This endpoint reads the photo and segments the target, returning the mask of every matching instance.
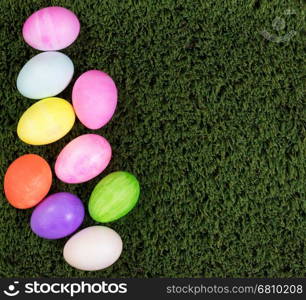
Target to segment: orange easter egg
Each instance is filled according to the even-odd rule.
[[[4,179],[4,189],[7,200],[13,206],[20,209],[26,209],[37,205],[47,194],[51,186],[52,180],[52,174],[51,169],[47,161],[40,156],[35,154],[26,154],[16,159],[7,169]]]

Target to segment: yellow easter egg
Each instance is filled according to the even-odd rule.
[[[27,144],[36,145],[42,145],[49,144],[58,140],[67,134],[73,126],[75,121],[75,114],[72,105],[67,101],[60,98],[53,97],[51,98],[46,98],[37,102],[28,108],[23,114],[18,122],[17,133],[20,139]]]

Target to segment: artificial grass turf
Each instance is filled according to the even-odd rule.
[[[51,192],[68,191],[79,195],[86,205],[93,187],[104,175],[117,170],[126,170],[136,175],[141,183],[141,197],[139,203],[129,215],[108,225],[120,234],[125,244],[121,259],[108,269],[93,273],[77,271],[63,262],[62,251],[65,240],[50,241],[39,238],[32,233],[29,226],[30,210],[17,210],[9,206],[2,193],[0,204],[0,273],[2,277],[24,276],[67,277],[306,277],[305,135],[305,108],[304,104],[305,80],[305,54],[304,7],[301,1],[214,1],[175,0],[153,1],[95,1],[87,0],[63,1],[0,0],[0,58],[1,182],[9,164],[21,154],[36,153],[46,158],[53,168],[57,154],[67,142],[81,134],[93,132],[106,136],[113,148],[113,158],[107,170],[100,176],[85,184],[71,185],[65,184],[54,178]],[[21,32],[23,22],[33,11],[49,5],[60,5],[72,9],[81,20],[81,33],[77,41],[63,52],[69,55],[74,62],[76,71],[74,80],[84,71],[95,68],[108,72],[115,80],[120,91],[118,107],[113,120],[101,130],[89,131],[77,121],[72,131],[58,142],[45,146],[28,146],[17,138],[16,128],[19,117],[35,101],[23,98],[18,92],[15,83],[16,77],[23,64],[37,52],[23,42]],[[278,43],[266,39],[259,33],[264,29],[280,37],[292,30],[297,32],[289,41]],[[284,18],[286,24],[285,28],[271,26],[276,17]],[[83,227],[95,224],[87,212]],[[70,100],[71,86],[60,96]],[[292,9],[295,13],[285,14],[286,9]]]

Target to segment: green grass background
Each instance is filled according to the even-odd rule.
[[[51,192],[68,191],[78,194],[86,205],[93,188],[102,177],[115,170],[126,170],[136,174],[141,184],[141,197],[138,205],[129,215],[108,225],[120,234],[125,244],[121,259],[108,269],[97,272],[83,272],[75,270],[65,263],[62,257],[62,250],[66,240],[48,241],[34,235],[29,228],[30,210],[17,210],[9,206],[2,192],[0,202],[0,276],[5,277],[21,276],[36,277],[236,277],[306,277],[305,130],[305,6],[302,1],[255,0],[207,1],[181,0],[146,1],[36,0],[0,0],[0,59],[1,185],[8,165],[19,156],[28,153],[37,153],[47,159],[53,168],[56,156],[66,143],[81,134],[93,132],[106,136],[113,148],[113,159],[104,173],[88,183],[75,185],[64,184],[54,177]],[[120,91],[117,110],[111,122],[100,130],[90,132],[77,121],[72,131],[58,142],[45,146],[29,146],[20,141],[15,131],[20,115],[35,101],[21,97],[15,83],[19,70],[37,52],[22,41],[21,29],[23,22],[34,10],[50,5],[60,5],[72,9],[79,17],[81,24],[81,34],[75,43],[63,52],[69,55],[74,62],[76,71],[73,81],[84,71],[95,68],[108,72],[115,80]],[[266,40],[260,33],[263,29],[280,36],[294,29],[298,33],[287,42],[277,43]],[[287,26],[279,32],[271,24],[276,17],[283,17]],[[60,96],[70,100],[72,83]],[[96,224],[87,214],[83,227]],[[284,15],[286,9],[294,9],[296,14]]]

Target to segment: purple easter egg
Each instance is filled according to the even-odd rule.
[[[81,201],[77,196],[67,192],[59,192],[51,195],[45,198],[34,210],[31,217],[31,228],[35,234],[43,238],[50,239],[59,239],[67,236],[71,234],[82,224],[85,212],[83,203]]]

